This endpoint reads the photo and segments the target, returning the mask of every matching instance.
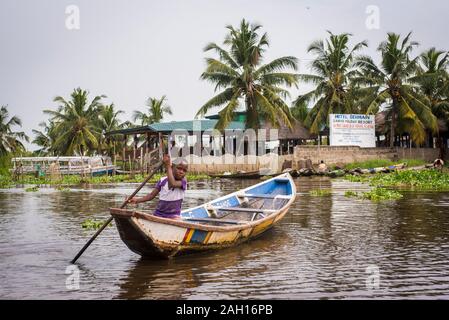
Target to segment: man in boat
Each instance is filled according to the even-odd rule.
[[[176,219],[180,217],[181,207],[187,185],[187,181],[185,177],[188,169],[188,164],[184,159],[180,158],[176,159],[171,165],[171,160],[168,155],[164,155],[163,162],[166,169],[167,175],[166,177],[162,177],[157,183],[154,189],[147,196],[139,198],[132,198],[127,202],[136,204],[152,200],[159,194],[159,200],[154,215],[166,218],[172,218]]]

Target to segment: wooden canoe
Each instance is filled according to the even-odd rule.
[[[257,184],[219,198],[202,205],[182,211],[180,219],[169,219],[156,216],[147,211],[111,208],[110,212],[114,219],[121,238],[130,250],[144,257],[153,258],[169,258],[177,255],[207,250],[224,248],[236,245],[258,236],[267,230],[284,217],[296,196],[296,190],[293,178],[286,173]]]

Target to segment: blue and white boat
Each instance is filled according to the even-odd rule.
[[[296,187],[290,174],[286,173],[193,208],[181,211],[181,219],[171,219],[155,216],[149,212],[138,210],[111,208],[110,211],[115,221],[121,238],[130,250],[144,257],[157,258],[169,258],[177,255],[213,249],[219,249],[233,246],[257,237],[273,226],[285,216],[295,199],[296,193]]]

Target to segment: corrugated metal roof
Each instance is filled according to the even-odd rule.
[[[118,134],[130,134],[153,133],[169,133],[175,130],[183,130],[191,132],[194,131],[203,131],[213,129],[218,121],[219,120],[206,120],[202,119],[200,120],[178,121],[156,123],[149,125],[112,131],[108,133],[109,135]],[[234,130],[239,129],[245,130],[245,124],[242,122],[234,122],[236,121],[230,123],[226,129],[230,129]]]
[[[175,130],[198,131],[203,131],[213,129],[218,121],[219,120],[193,120],[189,121],[176,121],[161,123],[156,123],[149,126],[156,132],[170,132]],[[244,129],[245,127],[243,123],[239,122],[231,122],[226,129]]]

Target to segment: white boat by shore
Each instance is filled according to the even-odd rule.
[[[111,174],[116,168],[112,163],[111,158],[107,156],[82,157],[78,156],[68,157],[63,156],[59,157],[17,157],[12,159],[13,168],[11,170],[12,173],[24,174],[31,173],[40,173],[49,174],[53,172],[59,173],[62,175],[90,175],[94,176],[98,175]]]

